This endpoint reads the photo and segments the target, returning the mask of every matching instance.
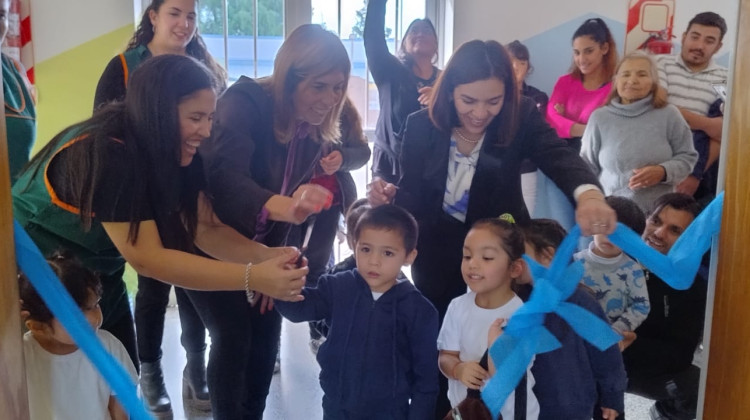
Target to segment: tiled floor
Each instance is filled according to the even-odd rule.
[[[295,325],[285,320],[282,329],[281,362],[281,372],[274,376],[267,402],[264,420],[322,419],[321,403],[322,393],[318,384],[319,367],[308,345],[308,328],[306,323]],[[192,412],[183,407],[181,396],[182,371],[185,361],[184,351],[179,342],[180,326],[176,308],[170,307],[167,312],[163,345],[163,366],[168,392],[172,400],[174,420],[208,420],[212,418],[209,413]]]
[[[322,393],[318,384],[319,368],[308,346],[308,328],[306,324],[294,324],[284,321],[282,332],[281,361],[281,372],[274,376],[267,404],[264,420],[322,419],[321,403]],[[163,350],[163,362],[168,391],[172,399],[174,415],[174,420],[211,420],[210,413],[189,412],[181,403],[181,381],[185,358],[184,351],[179,343],[180,326],[176,308],[170,307],[167,312]],[[648,411],[652,401],[626,394],[627,420],[649,420]]]

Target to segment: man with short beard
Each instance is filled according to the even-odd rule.
[[[660,55],[657,59],[660,83],[668,92],[668,101],[678,107],[690,127],[694,132],[694,145],[700,156],[692,173],[676,187],[676,191],[701,198],[705,195],[715,195],[716,180],[712,172],[719,165],[714,165],[718,159],[723,119],[720,105],[723,101],[713,85],[726,85],[729,70],[715,63],[712,58],[721,49],[723,38],[727,31],[726,21],[719,15],[712,12],[703,12],[695,16],[689,23],[687,30],[682,36],[681,55]],[[699,185],[703,188],[697,193]],[[703,183],[704,175],[708,175]]]
[[[622,353],[629,381],[627,392],[658,400],[651,409],[651,419],[695,419],[700,369],[692,364],[694,352],[701,341],[705,313],[707,281],[698,275],[688,290],[675,290],[653,273],[647,272],[647,286],[651,308],[648,318],[636,329],[634,342]],[[666,255],[680,236],[699,213],[700,207],[692,197],[679,193],[670,193],[662,196],[654,204],[655,209],[647,219],[646,226],[642,237],[649,246]]]

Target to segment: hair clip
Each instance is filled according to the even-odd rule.
[[[498,219],[501,220],[505,221],[512,224],[516,224],[516,222],[513,216],[509,213],[503,213],[502,215],[498,216]]]

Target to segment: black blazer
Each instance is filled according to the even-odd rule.
[[[596,177],[576,152],[557,136],[555,132],[546,122],[531,99],[522,97],[519,111],[519,128],[515,137],[505,146],[497,145],[497,118],[489,125],[478,161],[476,171],[471,183],[466,225],[470,226],[477,220],[509,213],[522,225],[530,219],[521,191],[521,163],[526,157],[532,161],[559,186],[572,202],[575,188],[583,184],[599,185]],[[420,228],[434,224],[440,219],[447,177],[451,133],[440,131],[430,120],[426,109],[408,116],[400,159],[403,172],[395,199],[395,203],[409,210],[420,223]]]
[[[273,99],[255,80],[243,77],[222,94],[218,101],[211,137],[202,143],[199,150],[203,158],[208,190],[214,210],[220,220],[251,239],[255,236],[257,217],[265,204],[272,196],[281,192],[287,157],[287,146],[276,141],[273,131]],[[321,146],[308,137],[302,140],[297,151],[296,162],[290,178],[288,191],[293,191],[300,185],[308,181],[321,156]],[[284,244],[291,224],[269,220],[267,226],[268,232],[263,241],[266,245],[275,246]]]

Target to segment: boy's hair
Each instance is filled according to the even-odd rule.
[[[546,248],[551,247],[557,250],[567,234],[565,230],[556,220],[543,218],[533,219],[523,229],[525,237],[525,241],[533,247],[536,253],[543,253]]]
[[[473,224],[471,229],[486,229],[493,233],[501,240],[502,248],[508,255],[511,262],[521,258],[524,253],[525,249],[523,232],[517,224],[497,218],[485,218],[477,221]]]
[[[618,222],[620,222],[631,229],[639,235],[641,235],[645,229],[646,220],[643,212],[633,200],[624,197],[614,196],[609,196],[605,198],[607,203],[615,212]]]
[[[362,198],[353,202],[349,207],[346,212],[345,221],[346,227],[346,231],[348,236],[353,236],[357,223],[360,219],[363,214],[370,208],[369,202],[367,198]]]
[[[50,266],[73,299],[79,307],[85,307],[89,298],[89,291],[93,291],[99,298],[102,294],[102,287],[98,276],[80,263],[77,259],[70,254],[59,250],[47,259]],[[28,319],[49,324],[55,317],[24,274],[19,273],[18,279],[20,297],[22,301],[21,310],[29,312]]]
[[[712,12],[703,12],[694,16],[689,22],[686,31],[689,31],[691,26],[694,24],[696,24],[704,26],[715,27],[719,29],[721,35],[719,41],[723,41],[722,40],[727,31],[727,25],[725,20],[721,16],[716,13]]]
[[[359,240],[362,231],[367,228],[379,230],[392,230],[397,232],[402,238],[405,249],[407,254],[413,251],[416,247],[418,236],[418,225],[415,219],[409,212],[398,206],[390,204],[387,204],[376,207],[367,209],[361,216],[358,221],[354,230],[354,237],[355,242]]]

